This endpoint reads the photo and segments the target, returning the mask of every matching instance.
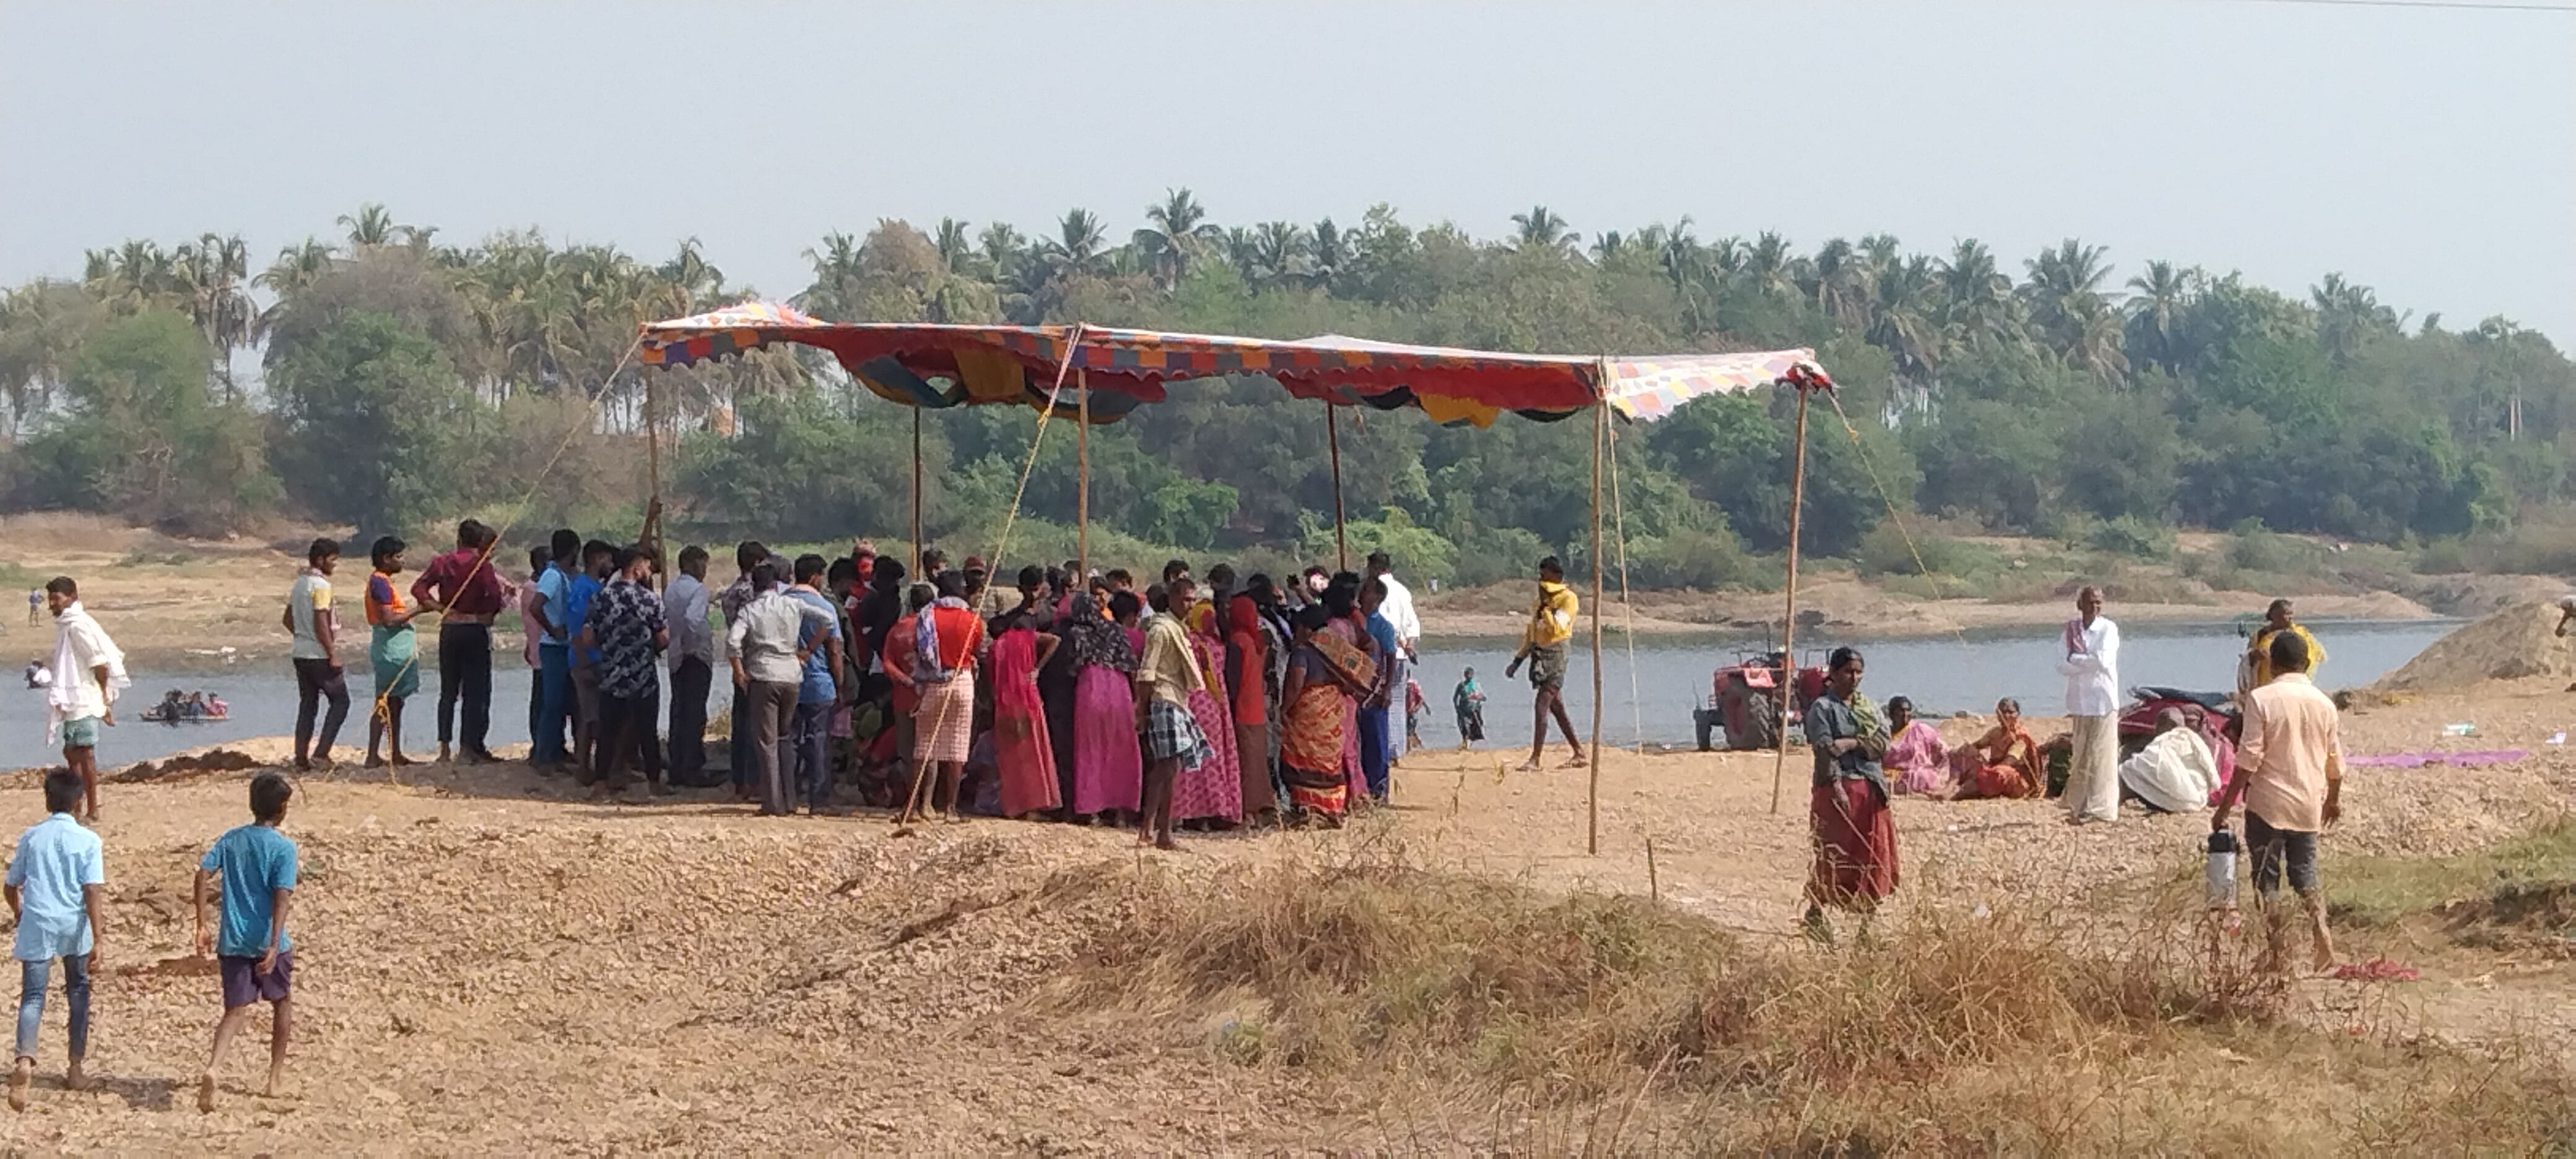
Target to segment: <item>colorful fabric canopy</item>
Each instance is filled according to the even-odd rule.
[[[1610,360],[1581,356],[1532,355],[1389,343],[1336,335],[1289,341],[1097,327],[824,322],[779,304],[748,303],[696,316],[642,326],[640,358],[648,366],[676,366],[739,354],[778,341],[823,348],[871,391],[893,402],[926,407],[1010,403],[1044,407],[1071,349],[1067,391],[1088,380],[1094,422],[1114,421],[1141,403],[1161,401],[1168,381],[1236,375],[1268,376],[1297,397],[1384,409],[1413,406],[1440,422],[1487,426],[1506,410],[1545,422],[1568,417],[1604,398],[1626,418],[1655,419],[1697,395],[1791,381],[1810,388],[1831,386],[1808,350]],[[1059,401],[1060,415],[1076,409]]]

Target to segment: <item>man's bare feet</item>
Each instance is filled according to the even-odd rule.
[[[66,1074],[64,1084],[67,1090],[78,1091],[87,1088],[83,1060],[75,1059],[70,1061]]]
[[[1518,765],[1515,771],[1524,772],[1534,772],[1541,771],[1542,766],[1537,760],[1533,759]]]
[[[392,756],[390,764],[400,767],[409,767],[421,763],[398,752]]]
[[[22,1111],[27,1107],[29,1085],[32,1081],[33,1059],[21,1057],[17,1059],[10,1078],[8,1096],[9,1104],[13,1110]]]
[[[449,744],[442,743],[439,747],[435,760],[440,763],[449,763],[452,758]]]
[[[210,1113],[215,1109],[216,1095],[216,1079],[210,1072],[200,1074],[197,1092],[197,1107],[201,1113]]]
[[[1576,769],[1588,767],[1588,762],[1584,753],[1577,751],[1560,767],[1568,769]]]
[[[263,1097],[273,1099],[281,1097],[284,1086],[282,1069],[272,1068],[268,1075],[267,1081],[262,1093]]]
[[[1169,852],[1176,852],[1179,848],[1176,842],[1171,838],[1167,836],[1154,842],[1154,847],[1159,850]]]

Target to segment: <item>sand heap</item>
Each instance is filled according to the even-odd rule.
[[[2555,605],[2526,602],[2512,606],[2451,632],[2372,686],[2373,691],[2388,692],[2462,689],[2490,680],[2508,680],[2576,673],[2576,652],[2571,652],[2571,640],[2554,634],[2561,613]]]

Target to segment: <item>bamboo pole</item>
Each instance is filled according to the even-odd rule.
[[[648,484],[649,498],[644,530],[645,544],[653,554],[654,572],[647,582],[650,589],[659,590],[666,585],[669,561],[664,547],[661,526],[662,496],[655,381],[657,376],[646,376],[644,385],[643,414],[648,451]]]
[[[1077,382],[1081,392],[1078,402],[1077,447],[1077,567],[1080,574],[1068,578],[1077,590],[1087,591],[1089,571],[1088,562],[1088,514],[1090,483],[1088,464],[1088,429],[1091,424],[1087,370],[1077,371]]]
[[[911,457],[911,513],[910,534],[913,567],[919,565],[924,550],[923,533],[922,410],[917,404],[913,409]],[[917,582],[932,582],[933,576],[919,576]]]
[[[1337,572],[1349,571],[1345,512],[1339,451],[1337,409],[1327,401],[1328,444],[1331,469],[1337,553]]]
[[[1793,479],[1786,567],[1786,591],[1782,643],[1787,655],[1781,680],[1780,712],[1771,811],[1776,816],[1781,806],[1787,752],[1789,747],[1788,714],[1799,670],[1793,644],[1798,606],[1796,601],[1806,446],[1806,433],[1809,392],[1799,386],[1793,450]]]
[[[1591,470],[1591,641],[1593,694],[1587,810],[1587,853],[1598,854],[1598,813],[1604,685],[1602,669],[1602,604],[1604,600],[1602,518],[1603,449],[1607,436],[1608,406],[1596,401]]]

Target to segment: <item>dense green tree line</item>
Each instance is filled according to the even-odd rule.
[[[2264,526],[2394,543],[2499,527],[2565,500],[2576,369],[2542,336],[2497,317],[2461,331],[2399,313],[2333,273],[2297,298],[2229,276],[2152,260],[2122,279],[2103,248],[2071,240],[2015,263],[1970,240],[1922,254],[1880,235],[1799,250],[1778,234],[1703,239],[1690,219],[1586,237],[1542,205],[1487,241],[1446,222],[1416,229],[1382,205],[1356,221],[1219,226],[1185,189],[1171,191],[1122,242],[1101,215],[1076,209],[1035,237],[1006,224],[894,222],[819,240],[797,305],[833,320],[1068,321],[1293,337],[1330,333],[1520,351],[1650,353],[1812,346],[1843,388],[1811,432],[1807,550],[1852,554],[1894,506],[2010,531],[2153,543],[2171,526]],[[666,262],[514,232],[455,247],[371,204],[253,273],[240,239],[211,235],[166,249],[142,240],[90,253],[81,280],[29,282],[0,296],[0,401],[8,505],[93,509],[211,529],[279,510],[367,526],[410,526],[539,495],[524,522],[632,523],[643,489],[645,393],[668,424],[665,489],[684,528],[816,538],[905,529],[912,413],[877,401],[812,352],[779,351],[675,372],[619,366],[637,324],[748,297],[687,242]],[[1258,380],[1194,383],[1092,437],[1094,521],[1147,542],[1201,551],[1310,551],[1330,536],[1323,414]],[[1481,580],[1586,540],[1589,424],[1504,420],[1489,430],[1445,429],[1401,412],[1344,416],[1345,499],[1361,538],[1400,543],[1432,573]],[[1704,399],[1664,423],[1620,430],[1618,476],[1631,562],[1641,583],[1708,585],[1753,579],[1749,556],[1786,545],[1790,440],[1785,398]],[[930,530],[972,538],[998,522],[1029,455],[1034,415],[1015,407],[924,415]],[[1030,466],[1023,515],[1070,523],[1075,489],[1072,432],[1057,427]]]

